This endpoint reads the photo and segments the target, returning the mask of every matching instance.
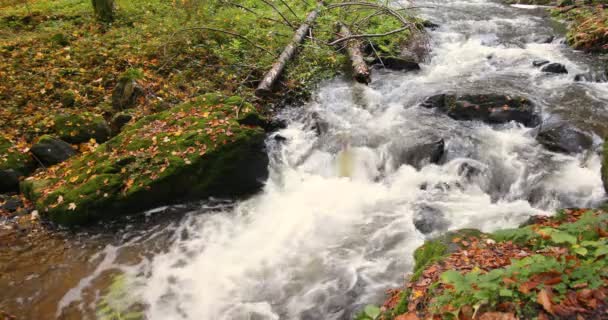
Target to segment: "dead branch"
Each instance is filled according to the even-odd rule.
[[[309,30],[316,19],[322,7],[322,3],[319,6],[308,14],[305,21],[298,29],[295,33],[292,40],[285,48],[277,60],[273,65],[271,69],[265,76],[256,89],[255,94],[259,97],[271,95],[272,87],[276,81],[281,75],[286,65],[294,56],[297,48],[304,40]]]
[[[271,1],[267,0],[261,0],[268,5],[273,8],[274,12],[275,10],[285,22],[287,24],[293,29],[295,29],[295,27],[293,25],[283,14]]]
[[[292,8],[283,0],[279,0],[294,16],[295,17],[299,20],[299,17],[298,16]]]
[[[328,44],[331,45],[336,45],[345,41],[354,40],[352,39],[368,38],[381,37],[386,36],[400,32],[404,31],[409,29],[409,27],[401,27],[403,28],[396,29],[385,33],[377,34],[362,34],[352,35],[352,34],[336,40]]]
[[[361,45],[360,41],[356,40],[358,38],[353,36],[347,26],[343,23],[339,22],[338,24],[339,30],[339,34],[343,37],[344,41],[348,41],[346,46],[346,50],[352,65],[353,71],[353,76],[356,81],[360,83],[368,84],[371,80],[371,73],[368,67],[363,58],[363,55],[361,51]]]

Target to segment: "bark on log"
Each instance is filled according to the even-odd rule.
[[[357,39],[352,39],[346,41],[346,50],[352,65],[353,73],[353,77],[357,82],[367,84],[371,83],[371,73],[363,57],[361,50],[361,42]],[[339,30],[339,34],[341,38],[348,38],[353,36],[351,32],[346,25],[340,22],[338,24]]]
[[[304,23],[297,29],[291,42],[287,45],[282,53],[274,64],[269,72],[265,76],[258,86],[255,92],[256,96],[261,97],[272,95],[272,88],[277,79],[280,77],[284,70],[286,65],[295,55],[297,47],[303,42],[311,27],[320,12],[321,6],[318,6],[316,9],[309,13]]]

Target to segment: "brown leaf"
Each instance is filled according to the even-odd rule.
[[[394,320],[419,320],[418,316],[413,312],[408,312],[410,313],[400,315],[395,318]]]
[[[487,312],[480,316],[478,320],[515,320],[519,319],[512,313],[494,312]]]
[[[549,292],[544,288],[543,287],[538,294],[537,298],[537,302],[542,305],[545,310],[551,314],[555,313],[554,312],[553,309],[553,305],[551,301],[551,296]]]
[[[539,281],[532,281],[530,280],[520,285],[519,290],[522,293],[526,294],[530,293],[531,290],[537,287],[540,283]]]

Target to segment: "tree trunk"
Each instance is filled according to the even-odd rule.
[[[297,47],[303,42],[310,28],[316,19],[321,9],[321,4],[316,9],[309,13],[304,23],[297,29],[291,42],[287,45],[282,53],[274,64],[269,72],[265,76],[256,89],[255,93],[258,97],[269,96],[272,92],[272,88],[277,79],[280,77],[284,70],[287,63],[292,60],[296,52]]]
[[[363,55],[361,51],[361,42],[357,39],[351,39],[346,42],[346,50],[352,65],[353,73],[353,77],[357,82],[367,84],[371,82],[371,72],[363,58]],[[352,34],[346,25],[342,23],[338,23],[340,37],[345,38],[351,37]]]
[[[93,7],[95,12],[95,14],[98,20],[104,22],[112,22],[114,18],[114,14],[115,8],[114,0],[92,0]]]

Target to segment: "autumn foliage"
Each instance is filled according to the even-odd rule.
[[[421,269],[404,288],[391,290],[378,319],[488,319],[608,319],[608,213],[602,210],[582,210],[564,210],[554,217],[535,217],[531,224],[515,229],[502,230],[491,234],[470,235],[454,233],[442,239],[428,242],[418,250],[418,254],[434,246],[443,250],[434,250],[436,256],[434,260],[417,261],[417,268]]]

